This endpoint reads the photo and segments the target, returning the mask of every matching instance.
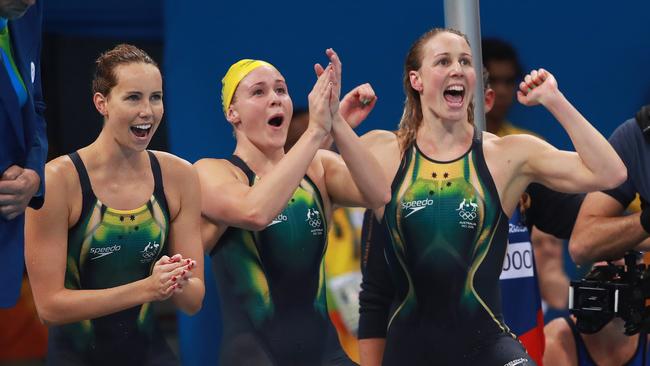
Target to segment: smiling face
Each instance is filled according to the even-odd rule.
[[[159,125],[164,112],[162,97],[162,78],[159,70],[155,65],[141,62],[117,65],[114,70],[117,83],[106,96],[99,92],[94,94],[94,102],[99,112],[104,116],[105,122],[104,127],[119,145],[138,151],[142,151],[146,148]]]
[[[476,75],[472,63],[472,55],[470,46],[462,36],[449,32],[440,32],[431,38],[423,45],[421,65],[419,70],[409,72],[411,86],[420,93],[423,112],[430,111],[436,116],[444,120],[467,120],[467,113],[468,107],[473,97],[473,93],[476,82]]]
[[[228,110],[227,119],[235,128],[237,139],[246,138],[261,150],[283,148],[285,142],[290,121],[292,117],[293,107],[284,78],[274,67],[264,65],[257,68],[250,72],[238,85],[232,102]]]

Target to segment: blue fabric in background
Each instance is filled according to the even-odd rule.
[[[162,40],[164,36],[163,9],[163,2],[156,0],[122,0],[100,1],[76,0],[44,1],[44,12],[43,31],[47,33],[61,34],[86,37],[100,37],[134,39],[153,39]]]

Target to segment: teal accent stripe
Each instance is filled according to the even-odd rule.
[[[15,63],[12,56],[10,38],[8,27],[6,26],[0,28],[0,60],[4,65],[16,94],[19,104],[21,107],[25,105],[28,96],[26,88]]]

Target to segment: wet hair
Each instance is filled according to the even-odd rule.
[[[409,72],[419,70],[421,66],[423,57],[423,48],[426,43],[440,33],[451,33],[463,37],[469,46],[469,41],[466,35],[457,30],[449,28],[434,28],[421,35],[411,46],[407,54],[404,65],[403,86],[406,97],[402,116],[400,120],[397,135],[400,146],[402,152],[415,141],[417,131],[421,125],[423,117],[422,112],[422,107],[419,92],[413,88],[410,81]],[[473,124],[474,105],[472,100],[469,104],[467,113],[469,122]]]
[[[98,93],[107,96],[115,85],[117,85],[117,76],[114,70],[120,65],[125,65],[135,63],[141,63],[150,64],[158,68],[158,64],[143,50],[135,46],[128,44],[120,44],[112,49],[101,54],[95,62],[96,67],[92,83],[92,93]]]
[[[500,39],[494,38],[486,38],[481,41],[483,64],[489,67],[489,63],[493,61],[503,61],[510,62],[515,70],[515,77],[520,79],[523,75],[523,70],[518,58],[517,52],[515,50],[512,45]]]

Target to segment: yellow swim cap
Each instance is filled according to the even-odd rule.
[[[243,59],[231,65],[222,80],[222,93],[221,95],[224,114],[227,114],[227,110],[230,105],[236,89],[241,80],[252,71],[261,66],[269,66],[275,68],[274,66],[267,62],[259,60]]]

